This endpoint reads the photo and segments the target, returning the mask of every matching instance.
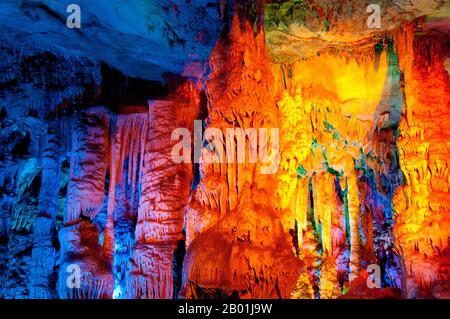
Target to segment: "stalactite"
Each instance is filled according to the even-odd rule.
[[[123,177],[124,176],[118,186],[117,193],[117,203],[114,212],[114,266],[113,270],[115,282],[113,297],[115,299],[121,299],[126,297],[126,280],[128,269],[128,263],[134,243],[134,225],[136,217],[136,208],[133,206],[132,199],[129,193],[133,193],[132,188],[127,184],[129,175],[134,174],[124,167]],[[142,128],[148,131],[148,126]],[[141,138],[140,134],[137,138]]]
[[[349,232],[350,243],[350,257],[349,261],[350,265],[350,269],[349,280],[351,281],[356,278],[359,274],[361,265],[360,264],[360,250],[359,227],[359,223],[360,215],[359,204],[358,187],[356,177],[357,176],[351,175],[346,179],[347,199],[347,203],[349,218],[349,227],[350,233]]]
[[[123,182],[130,191],[131,204],[135,209],[136,188],[137,176],[141,173],[141,167],[137,165],[138,154],[143,154],[144,150],[142,140],[146,138],[149,129],[148,122],[148,113],[138,113],[136,114],[125,114],[117,115],[111,130],[111,135],[109,163],[109,183],[107,207],[107,217],[105,229],[105,239],[104,244],[105,252],[112,258],[114,254],[114,213],[116,202],[116,194],[117,186]],[[123,179],[123,173],[125,169],[128,173],[126,179]],[[127,161],[129,167],[124,167]]]

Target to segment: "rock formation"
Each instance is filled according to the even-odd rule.
[[[72,46],[68,30],[53,35],[57,18],[65,13],[50,5],[8,4],[0,8],[1,25],[12,32],[0,36],[0,70],[0,298],[75,299],[270,298],[449,298],[450,292],[449,152],[450,88],[449,71],[450,9],[444,0],[378,2],[383,11],[378,29],[367,25],[369,2],[307,0],[285,1],[174,1],[149,1],[145,7],[135,3],[134,21],[124,24],[131,14],[115,10],[105,14],[120,23],[108,25],[92,6],[86,27],[77,31],[77,43]],[[31,33],[21,27],[13,30],[11,17],[28,24],[31,11],[40,19],[39,32]],[[47,33],[62,44],[56,48],[40,35]],[[123,9],[119,1],[111,1],[112,8]],[[86,39],[99,47],[94,54]]]

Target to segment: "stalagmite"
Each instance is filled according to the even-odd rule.
[[[187,201],[192,179],[192,166],[188,163],[174,164],[171,155],[172,149],[176,142],[171,138],[173,130],[179,127],[193,128],[194,121],[199,111],[199,102],[198,93],[191,82],[187,82],[178,86],[170,101],[154,101],[149,103],[149,130],[147,142],[143,145],[145,149],[144,158],[142,166],[142,183],[135,235],[135,242],[129,262],[129,272],[127,282],[127,293],[129,298],[172,298],[174,289],[172,265],[173,266],[174,253],[179,241],[183,240],[184,205]]]
[[[350,241],[350,269],[349,280],[351,281],[357,277],[360,271],[360,255],[359,222],[360,217],[359,202],[359,198],[357,192],[358,188],[355,176],[350,175],[346,180],[347,196],[347,203],[349,218],[349,227],[350,231],[349,235]]]
[[[46,137],[42,162],[42,183],[46,187],[41,187],[39,195],[39,214],[34,225],[34,235],[31,270],[32,272],[30,297],[38,299],[50,299],[55,297],[55,293],[54,288],[55,284],[52,280],[53,269],[56,261],[55,250],[53,246],[54,224],[58,210],[58,198],[61,163],[60,155],[62,150],[59,141],[60,132],[57,121],[53,120],[49,128]]]
[[[64,215],[64,225],[59,232],[61,247],[60,253],[63,257],[61,262],[58,283],[59,298],[103,298],[112,296],[113,280],[110,259],[104,253],[99,241],[99,231],[90,221],[99,212],[103,205],[104,193],[104,182],[108,165],[109,153],[109,114],[104,108],[93,108],[80,113],[78,118],[72,140],[70,175],[67,206]],[[70,265],[79,267],[82,278],[80,288],[72,289],[67,283],[70,276]]]

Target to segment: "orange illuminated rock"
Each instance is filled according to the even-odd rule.
[[[237,296],[243,298],[287,298],[293,290],[302,264],[295,256],[286,230],[282,227],[279,207],[274,196],[277,188],[277,174],[261,174],[261,166],[268,165],[260,162],[248,163],[248,138],[246,138],[246,163],[236,163],[237,159],[232,162],[214,163],[200,162],[200,170],[202,177],[187,210],[186,226],[188,246],[184,264],[184,284],[182,296],[192,298],[227,296]],[[216,128],[224,132],[229,128],[255,129],[266,128],[278,128],[277,109],[274,98],[274,82],[264,41],[264,36],[261,30],[255,35],[250,23],[236,14],[233,19],[229,34],[218,43],[210,60],[212,72],[208,81],[206,91],[209,98],[207,124],[208,128]]]
[[[264,1],[249,1],[221,2],[221,13],[225,22],[224,33],[215,46],[207,66],[198,61],[187,66],[184,73],[190,80],[168,75],[169,93],[165,100],[150,101],[148,107],[128,106],[120,115],[102,107],[84,109],[75,118],[70,151],[70,170],[66,206],[59,231],[61,262],[57,289],[61,298],[175,298],[450,298],[450,217],[449,213],[450,87],[448,68],[448,40],[433,31],[433,26],[447,25],[422,18],[410,21],[417,12],[428,13],[424,8],[416,9],[404,1],[385,15],[383,23],[392,22],[392,26],[378,31],[361,30],[363,9],[354,1],[295,1],[309,10],[302,24],[292,23],[281,33],[282,21],[265,34],[262,16]],[[31,283],[32,295],[39,297],[52,296],[48,277],[54,265],[40,261],[42,256],[53,257],[51,230],[56,214],[56,176],[60,163],[55,160],[60,145],[47,145],[41,180],[52,182],[48,189],[41,191],[32,258],[36,276]],[[174,160],[177,129],[184,130],[192,151],[181,164]],[[66,266],[79,265],[84,282],[78,290],[68,290]],[[19,209],[19,201],[15,205],[14,225],[31,224],[33,219]],[[38,161],[32,160],[32,173],[39,175]],[[373,276],[378,276],[379,287],[370,286]],[[407,8],[403,15],[396,19],[397,8]],[[344,9],[358,14],[337,14]],[[243,133],[244,145],[240,145],[239,132]],[[437,0],[426,0],[422,3],[437,4]],[[283,5],[270,0],[269,5]],[[201,155],[194,149],[201,145]]]
[[[200,101],[199,94],[192,83],[188,81],[178,84],[168,101],[155,101],[149,104],[149,134],[142,143],[146,149],[142,165],[142,188],[138,211],[134,245],[129,262],[129,270],[127,282],[127,292],[129,298],[151,299],[156,298],[168,299],[173,297],[174,292],[173,275],[174,252],[179,241],[183,239],[183,232],[184,211],[188,198],[192,177],[192,168],[190,163],[175,164],[172,159],[171,152],[176,141],[172,140],[172,132],[179,127],[187,128],[193,131],[193,125],[200,108]]]

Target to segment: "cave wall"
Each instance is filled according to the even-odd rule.
[[[420,18],[353,44],[315,48],[318,52],[298,58],[273,50],[274,42],[260,8],[250,1],[223,5],[224,29],[204,67],[198,72],[198,62],[185,67],[190,76],[166,75],[164,84],[133,78],[91,59],[67,57],[34,48],[20,48],[10,43],[1,44],[0,113],[0,298],[382,298],[449,298],[449,286],[448,149],[447,124],[450,96],[448,38],[437,31],[426,31]],[[203,151],[182,163],[173,162],[173,149],[181,136],[172,135],[177,128],[187,128],[188,144],[203,146]],[[367,287],[368,266],[378,264],[381,271],[380,289]],[[235,135],[224,134],[228,129],[235,129],[234,134],[246,134],[246,152],[241,159]],[[80,286],[73,288],[69,283],[74,265],[80,272]],[[332,32],[346,26],[330,18]],[[202,136],[209,128],[224,133]],[[247,129],[255,129],[255,137]]]

